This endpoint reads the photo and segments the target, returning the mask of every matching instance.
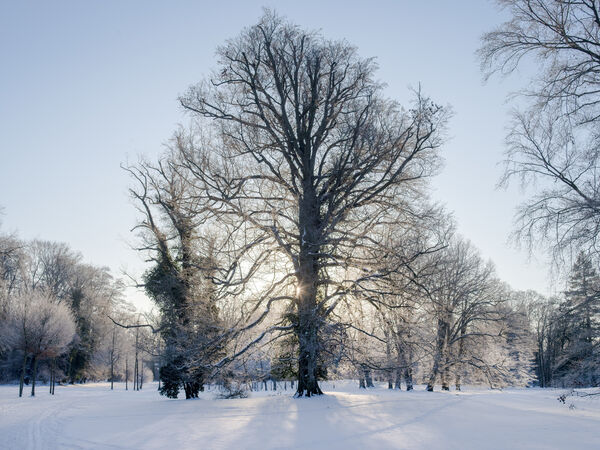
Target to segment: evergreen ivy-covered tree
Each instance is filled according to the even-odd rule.
[[[219,319],[215,286],[212,280],[217,264],[214,258],[214,242],[200,231],[202,222],[202,211],[196,207],[194,197],[188,191],[189,187],[182,181],[180,169],[174,169],[174,155],[167,153],[156,166],[143,162],[137,166],[126,169],[139,184],[130,191],[144,216],[139,225],[144,243],[140,250],[149,253],[153,266],[145,273],[143,282],[146,292],[159,308],[161,316],[160,332],[164,345],[162,358],[163,364],[159,372],[162,384],[160,393],[176,399],[180,388],[184,390],[186,399],[196,398],[214,369],[214,364],[223,354],[224,339]]]

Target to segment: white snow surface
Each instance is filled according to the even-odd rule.
[[[0,386],[0,449],[275,449],[292,448],[315,449],[600,449],[600,398],[576,399],[573,409],[556,401],[562,390],[522,389],[490,390],[467,387],[463,392],[424,392],[422,386],[411,392],[390,391],[381,386],[367,390],[358,390],[356,381],[322,383],[326,394],[322,397],[294,399],[290,390],[252,393],[248,399],[217,399],[215,391],[202,393],[198,400],[173,400],[162,397],[156,392],[157,384],[147,384],[140,392],[126,391],[121,383],[111,392],[108,383],[56,387],[56,396],[49,396],[46,386],[40,386],[36,397],[17,398],[18,386]]]

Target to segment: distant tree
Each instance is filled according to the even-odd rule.
[[[19,301],[13,303],[9,312],[6,326],[2,332],[4,342],[11,348],[19,350],[23,353],[23,361],[20,380],[19,396],[22,396],[24,378],[28,358],[31,357],[33,370],[31,395],[34,396],[38,364],[40,360],[55,357],[66,351],[75,334],[75,324],[71,313],[67,305],[59,302],[51,294],[33,291],[20,296]]]
[[[572,267],[567,288],[561,297],[547,299],[533,292],[517,293],[527,305],[530,326],[536,342],[535,349],[535,368],[539,385],[543,387],[581,387],[597,386],[600,382],[600,356],[598,350],[598,342],[600,338],[600,278],[595,268],[590,255],[581,252]]]
[[[105,365],[107,359],[100,357],[105,347],[109,345],[112,337],[112,324],[107,316],[123,304],[122,295],[123,285],[119,280],[115,280],[107,269],[78,263],[72,270],[72,275],[69,281],[69,288],[64,301],[68,303],[76,320],[77,336],[71,347],[66,361],[65,372],[70,382],[84,381],[88,377],[94,377],[104,370],[96,370],[95,364]]]
[[[432,363],[427,379],[427,391],[433,391],[437,378],[441,379],[442,390],[450,390],[451,376],[454,373],[457,390],[461,388],[461,375],[468,370],[480,372],[490,379],[493,371],[501,369],[478,350],[501,339],[504,319],[502,305],[504,299],[492,264],[483,261],[474,247],[467,241],[456,237],[447,248],[431,256],[436,263],[430,265],[431,270],[421,274],[420,284],[427,299],[427,308],[433,322],[435,336],[433,340]]]
[[[588,255],[580,253],[577,258],[571,272],[568,289],[565,293],[565,299],[557,311],[555,330],[560,331],[556,337],[560,344],[555,363],[553,378],[562,380],[562,384],[569,386],[597,386],[600,381],[600,357],[597,347],[600,336],[600,278]]]
[[[553,356],[550,350],[551,345],[552,325],[558,301],[556,298],[548,298],[532,290],[526,291],[512,291],[510,295],[511,299],[511,303],[526,315],[528,325],[528,329],[531,334],[532,346],[533,366],[538,385],[541,387],[547,387],[552,386],[552,369],[554,362]]]
[[[44,292],[51,296],[56,303],[63,303],[71,311],[76,322],[77,334],[71,343],[67,352],[53,358],[48,362],[51,380],[67,379],[73,382],[105,378],[107,359],[103,357],[103,352],[110,341],[109,330],[113,327],[107,315],[121,304],[122,283],[112,277],[108,269],[82,263],[82,256],[65,244],[38,240],[28,242],[19,239],[14,235],[0,234],[0,328],[4,328],[4,324],[9,310],[19,303],[22,296],[34,292]],[[11,350],[0,344],[0,380],[5,381],[13,380],[22,374],[21,356],[17,350]],[[27,367],[27,372],[31,374],[33,367],[30,363]]]

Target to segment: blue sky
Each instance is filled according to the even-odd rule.
[[[485,257],[495,261],[500,277],[516,288],[551,292],[547,267],[538,262],[527,263],[528,255],[508,245],[514,210],[521,197],[516,187],[505,190],[494,189],[502,171],[503,144],[510,105],[506,100],[506,94],[524,85],[527,76],[517,73],[507,79],[496,78],[484,84],[475,55],[480,36],[507,18],[493,2],[482,0],[441,1],[310,1],[230,1],[221,3],[194,1],[56,1],[52,2],[8,1],[0,2],[0,205],[4,207],[3,231],[18,231],[19,236],[67,242],[90,263],[109,266],[117,276],[124,269],[136,275],[144,269],[143,260],[128,245],[136,241],[129,231],[135,222],[135,212],[126,193],[129,181],[120,165],[143,154],[151,158],[158,154],[178,123],[187,122],[176,97],[215,67],[214,48],[260,18],[263,6],[271,7],[307,29],[321,29],[328,38],[345,39],[359,48],[360,55],[378,57],[380,79],[388,84],[387,95],[402,101],[409,98],[409,87],[418,85],[438,103],[451,105],[454,112],[443,153],[446,163],[443,172],[433,180],[434,197],[454,212],[459,232],[473,241]],[[129,298],[142,303],[142,294],[129,290]]]

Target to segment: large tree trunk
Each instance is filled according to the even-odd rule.
[[[299,272],[297,276],[298,320],[297,335],[299,344],[298,377],[297,397],[317,395],[322,395],[317,379],[319,344],[319,329],[322,323],[322,318],[319,314],[319,307],[317,300],[319,273],[319,266],[318,255],[320,250],[319,219],[319,209],[311,178],[309,175],[304,181],[304,198],[300,201],[299,220],[299,230],[301,237],[299,260]]]
[[[299,349],[298,384],[296,394],[297,397],[317,395],[321,395],[322,391],[318,385],[317,374],[318,340],[317,319],[314,313],[310,314],[305,312],[300,314],[298,331]]]

